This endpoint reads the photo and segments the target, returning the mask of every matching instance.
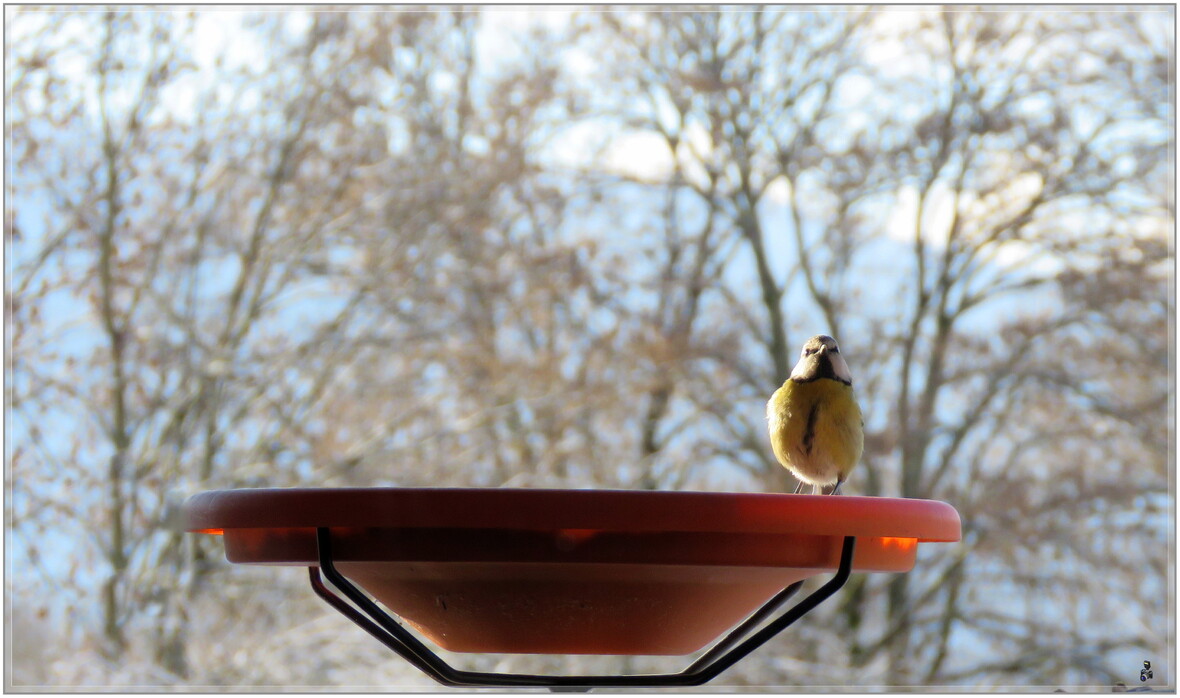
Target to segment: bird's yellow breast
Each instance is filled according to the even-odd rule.
[[[772,396],[766,409],[772,448],[778,460],[801,479],[812,484],[828,485],[846,479],[849,472],[859,460],[863,450],[863,429],[862,416],[851,386],[835,380],[822,378],[807,382],[786,381]]]

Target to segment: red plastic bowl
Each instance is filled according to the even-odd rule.
[[[926,500],[840,496],[591,490],[343,488],[339,489],[256,489],[213,491],[195,495],[184,505],[188,531],[224,534],[227,559],[234,563],[317,566],[316,527],[331,527],[336,568],[442,648],[458,652],[680,655],[701,649],[792,582],[836,568],[844,535],[857,535],[854,571],[905,572],[913,567],[918,543],[960,539],[960,518],[949,504]]]

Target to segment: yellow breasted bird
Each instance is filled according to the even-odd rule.
[[[826,486],[832,486],[831,494],[836,494],[863,452],[863,418],[853,392],[850,371],[834,338],[818,334],[804,344],[800,358],[786,381],[772,396],[766,408],[772,449],[779,462],[801,481],[794,492],[799,493],[805,483],[813,485],[812,494],[821,493]]]

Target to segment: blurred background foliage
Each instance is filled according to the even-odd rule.
[[[299,569],[229,568],[217,540],[178,532],[175,507],[198,490],[262,486],[483,486],[785,491],[794,485],[768,449],[763,403],[788,373],[803,339],[820,332],[836,335],[850,362],[866,418],[866,453],[847,493],[944,499],[962,514],[964,542],[923,548],[913,574],[856,576],[836,601],[720,678],[719,687],[1079,687],[1134,681],[1143,659],[1155,660],[1157,682],[1174,679],[1174,492],[1169,478],[1173,440],[1174,8],[1155,6],[1085,10],[936,8],[512,9],[81,10],[6,7],[8,329],[9,687],[429,688],[430,683],[313,597]],[[461,656],[455,662],[479,669],[582,672],[673,670],[684,659]]]

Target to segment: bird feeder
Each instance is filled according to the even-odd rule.
[[[209,491],[190,498],[184,506],[188,531],[222,536],[229,562],[308,567],[312,589],[326,602],[431,677],[448,686],[531,686],[557,689],[699,685],[711,680],[837,591],[852,572],[905,572],[913,568],[919,543],[958,541],[960,520],[952,506],[936,501],[877,497],[598,490],[400,488],[295,488]],[[542,676],[461,671],[450,666],[393,615],[437,646],[452,652],[632,655],[687,655],[713,645],[681,673],[631,676]],[[833,578],[787,611],[768,621],[809,576],[833,572]]]

